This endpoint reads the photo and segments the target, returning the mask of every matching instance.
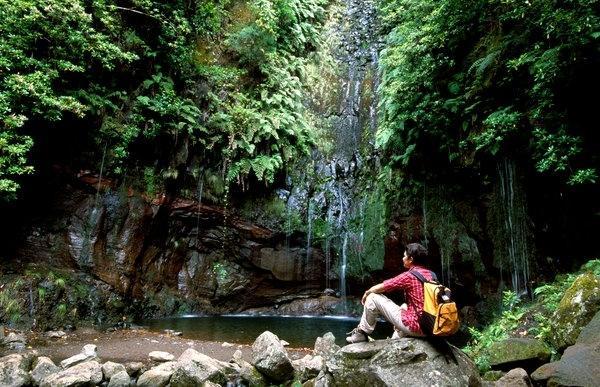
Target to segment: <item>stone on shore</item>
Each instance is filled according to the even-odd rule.
[[[125,366],[119,363],[111,362],[112,361],[108,361],[103,364],[102,365],[102,369],[105,380],[109,380],[116,374],[121,372],[125,372],[127,373]]]
[[[150,360],[157,362],[164,362],[173,361],[175,358],[175,356],[167,352],[159,351],[153,351],[149,353],[149,356]]]
[[[43,379],[40,385],[42,387],[69,387],[89,385],[97,385],[101,383],[103,379],[102,369],[98,361],[92,360],[72,366],[61,371],[50,375]]]
[[[131,379],[128,373],[124,370],[122,370],[112,375],[112,376],[109,380],[108,386],[106,387],[129,387],[131,384]]]
[[[64,369],[89,361],[98,359],[97,354],[97,346],[92,344],[86,344],[83,348],[81,353],[61,361],[60,367]]]
[[[238,350],[234,353],[231,362],[235,364],[239,367],[239,376],[244,380],[249,383],[250,386],[261,386],[268,385],[263,375],[251,364],[243,359],[242,355],[242,351]]]
[[[313,351],[314,355],[319,355],[325,358],[331,356],[341,349],[335,342],[335,337],[332,332],[328,332],[321,337],[318,337],[315,342],[314,350]]]
[[[28,385],[32,382],[29,373],[31,362],[31,357],[23,354],[11,354],[0,358],[0,386],[21,386]]]
[[[286,351],[278,337],[269,331],[265,331],[256,339],[252,346],[252,362],[259,372],[265,375],[270,379],[276,382],[283,382],[293,378],[294,369]]]
[[[32,369],[30,373],[32,379],[35,385],[41,384],[42,380],[52,374],[57,373],[62,370],[57,366],[54,363],[50,358],[41,356],[36,359],[33,364]]]
[[[177,360],[177,364],[170,381],[172,387],[198,385],[208,381],[220,384],[226,384],[228,374],[234,373],[238,374],[238,367],[233,364],[224,362],[214,359],[189,347]]]
[[[170,383],[169,382],[178,362],[172,361],[163,363],[145,372],[138,378],[137,385],[139,387],[163,387]]]
[[[304,382],[312,378],[317,377],[322,370],[324,365],[324,361],[322,357],[318,355],[316,356],[307,355],[301,359],[296,360],[292,361],[294,367],[301,382]]]

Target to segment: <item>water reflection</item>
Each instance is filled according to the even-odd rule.
[[[322,317],[306,316],[260,316],[238,315],[214,316],[198,316],[193,315],[178,317],[143,321],[142,324],[154,331],[161,331],[165,329],[170,329],[183,332],[185,338],[213,341],[223,341],[240,344],[252,344],[258,335],[267,330],[276,334],[279,338],[288,342],[291,347],[313,347],[317,337],[321,336],[328,332],[332,332],[335,336],[337,345],[344,345],[346,333],[357,326],[358,320],[353,318],[333,316]],[[392,326],[386,322],[381,322],[372,336],[377,339],[392,336]]]

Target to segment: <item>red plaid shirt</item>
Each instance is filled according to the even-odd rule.
[[[423,284],[413,275],[408,272],[411,270],[415,270],[421,273],[427,280],[431,280],[432,276],[430,271],[420,266],[414,266],[408,271],[404,272],[393,278],[384,281],[383,283],[385,292],[391,292],[400,290],[404,291],[406,303],[408,307],[407,311],[402,311],[401,315],[401,319],[404,325],[412,331],[422,334],[419,323],[419,319],[422,313],[424,299]]]

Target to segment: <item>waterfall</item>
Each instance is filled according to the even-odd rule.
[[[204,181],[203,176],[203,171],[200,171],[199,173],[197,185],[197,190],[198,210],[196,216],[196,244],[198,248],[200,244],[199,242],[200,236],[199,238],[200,220],[200,207],[202,202],[203,190],[203,185]]]
[[[332,232],[331,227],[333,219],[333,208],[329,206],[327,213],[327,225],[328,225],[325,243],[325,255],[326,271],[325,275],[326,281],[326,288],[329,289],[331,288],[331,283],[330,279],[331,275],[331,246]]]
[[[507,264],[500,262],[501,270],[508,266],[513,289],[517,294],[521,295],[527,293],[527,286],[529,279],[529,267],[526,218],[527,216],[525,205],[524,193],[517,181],[515,161],[505,158],[497,164],[497,168],[499,177],[499,191],[502,216],[504,221],[503,226]]]
[[[365,232],[365,213],[366,199],[370,193],[365,191],[364,180],[370,180],[377,161],[376,157],[364,158],[365,153],[371,156],[377,121],[377,109],[376,90],[378,84],[377,65],[378,57],[383,41],[377,34],[378,28],[374,0],[343,0],[333,5],[323,35],[327,37],[321,53],[326,59],[317,64],[314,73],[322,75],[314,77],[315,87],[311,87],[306,99],[308,107],[314,115],[315,123],[325,132],[323,147],[319,143],[312,156],[314,163],[301,164],[299,168],[314,168],[314,173],[294,175],[299,188],[291,194],[299,202],[306,203],[306,266],[317,257],[312,251],[312,244],[321,243],[325,258],[324,283],[327,288],[339,284],[339,294],[345,300],[347,294],[346,275],[360,275],[364,268],[364,261],[369,252],[364,250],[365,240],[369,237]],[[326,232],[321,234],[323,222]]]
[[[314,208],[312,200],[308,199],[307,219],[307,237],[306,256],[304,268],[305,272],[305,278],[309,279],[308,278],[308,274],[312,247],[312,234],[313,230],[312,230],[314,214]]]
[[[347,257],[348,233],[349,232],[344,232],[343,237],[341,256],[340,277],[340,296],[342,300],[344,307],[344,312],[346,312],[346,301],[347,297],[346,286],[346,279]]]

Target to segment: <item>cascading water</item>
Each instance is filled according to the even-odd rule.
[[[526,222],[527,214],[525,206],[525,200],[523,191],[517,182],[517,178],[515,162],[509,158],[505,158],[497,164],[497,168],[499,177],[499,197],[501,204],[502,216],[504,220],[503,228],[504,228],[506,256],[508,261],[506,266],[501,262],[501,270],[505,267],[509,267],[513,290],[520,295],[526,294],[530,270],[529,266],[528,235]]]
[[[311,166],[315,169],[306,174],[302,171],[298,174],[308,178],[304,181],[299,177],[295,183],[304,187],[290,193],[304,203],[307,236],[306,265],[312,264],[309,259],[315,259],[311,245],[320,240],[324,253],[325,265],[324,286],[329,288],[337,274],[340,294],[344,305],[348,287],[346,280],[348,273],[359,276],[363,270],[364,249],[365,235],[364,231],[366,198],[372,193],[360,186],[361,179],[372,174],[366,171],[375,164],[376,158],[369,156],[373,153],[377,101],[374,94],[378,84],[377,71],[378,53],[381,47],[378,31],[375,1],[341,0],[334,5],[324,34],[327,38],[323,55],[328,59],[321,62],[323,67],[317,69],[316,85],[307,100],[309,107],[329,140],[326,148],[314,150]],[[315,194],[301,197],[300,192]],[[326,224],[324,234],[322,224]]]
[[[343,302],[344,312],[348,311],[347,310],[346,299],[347,294],[346,291],[346,281],[347,259],[348,236],[348,232],[344,232],[342,242],[341,256],[340,277],[340,295]]]
[[[306,254],[305,264],[304,266],[306,272],[309,267],[311,255],[312,247],[313,220],[314,218],[314,207],[313,203],[309,198],[307,213],[308,211],[307,222],[307,241]],[[305,273],[307,278],[309,273]]]

